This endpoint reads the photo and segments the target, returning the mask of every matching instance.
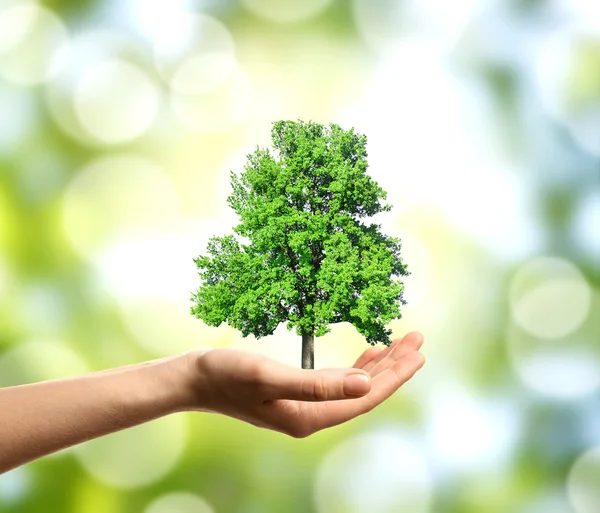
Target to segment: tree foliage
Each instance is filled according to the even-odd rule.
[[[241,176],[231,173],[232,192],[227,201],[240,220],[232,235],[210,238],[206,255],[194,259],[203,283],[193,296],[192,313],[212,327],[224,322],[241,331],[244,336],[251,334],[260,337],[272,334],[280,323],[287,322],[288,329],[295,327],[298,334],[325,335],[331,323],[350,322],[372,345],[377,342],[390,343],[390,332],[385,326],[393,319],[401,317],[400,304],[404,304],[402,283],[398,278],[409,274],[400,254],[401,240],[380,233],[380,225],[364,222],[371,216],[392,208],[383,202],[387,194],[367,173],[366,137],[333,124],[325,126],[312,122],[277,121],[272,128],[273,149],[258,148],[248,156]]]

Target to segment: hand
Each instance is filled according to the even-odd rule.
[[[219,349],[197,350],[186,354],[192,372],[190,409],[218,413],[233,417],[257,426],[281,432],[296,438],[303,438],[325,428],[337,425],[370,411],[389,397],[421,368],[425,361],[419,350],[423,342],[422,334],[413,331],[403,338],[395,339],[390,346],[382,350],[373,346],[364,352],[350,369],[303,370],[282,364],[263,355],[231,349]]]

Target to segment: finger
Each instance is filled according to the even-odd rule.
[[[371,347],[364,351],[360,357],[355,362],[352,367],[355,368],[362,368],[368,363],[376,357],[382,350],[378,347]]]
[[[418,331],[414,331],[407,334],[404,338],[404,342],[402,346],[404,351],[403,355],[404,354],[410,351],[418,351],[422,346],[424,341],[424,337],[422,333]]]
[[[390,345],[390,346],[381,351],[379,355],[362,368],[367,372],[371,372],[377,365],[391,354],[394,353],[394,358],[396,359],[402,356],[412,350],[418,350],[422,344],[423,340],[423,335],[419,332],[415,331],[407,334],[404,337],[395,339]]]
[[[342,401],[313,405],[319,411],[315,413],[312,427],[314,431],[338,425],[370,411],[387,399],[412,377],[425,364],[425,358],[421,353],[411,352],[403,357],[392,366],[372,379],[371,391],[365,396],[347,401]]]
[[[369,371],[370,375],[373,377],[395,364],[398,360],[409,353],[418,351],[422,346],[424,340],[423,335],[419,332],[411,332],[404,337],[401,343],[392,348],[392,349],[385,358],[381,360],[373,367]]]
[[[280,365],[269,374],[267,381],[268,385],[267,400],[278,399],[290,399],[304,401],[332,401],[359,397],[368,393],[371,389],[371,380],[369,375],[360,369],[344,369],[302,370]]]
[[[387,356],[393,349],[396,345],[401,344],[402,338],[394,339],[390,345],[385,347],[369,362],[363,367],[363,370],[369,372],[376,364]]]

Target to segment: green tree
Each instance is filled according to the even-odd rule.
[[[329,333],[331,323],[350,322],[373,345],[379,341],[389,346],[391,330],[385,328],[392,319],[401,317],[400,304],[404,304],[403,283],[394,277],[406,276],[408,271],[400,256],[401,240],[381,234],[380,225],[362,223],[367,218],[392,207],[382,203],[387,194],[367,173],[366,137],[333,124],[325,126],[312,122],[277,121],[272,126],[273,150],[258,148],[250,154],[240,177],[231,171],[232,192],[227,203],[239,215],[240,223],[233,229],[236,235],[210,238],[207,249],[209,256],[200,256],[194,260],[203,283],[193,296],[192,314],[214,327],[224,322],[241,331],[244,337],[250,334],[260,337],[272,334],[280,323],[287,322],[287,330],[294,328],[302,340],[302,368],[314,368],[314,338]]]

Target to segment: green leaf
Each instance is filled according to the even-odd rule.
[[[210,325],[217,326],[224,322],[248,335],[259,337],[271,334],[282,321],[301,334],[325,335],[333,322],[351,322],[369,343],[390,343],[390,331],[384,327],[393,319],[400,318],[404,287],[399,278],[409,273],[400,256],[401,240],[380,233],[379,225],[363,223],[367,218],[392,207],[383,203],[387,194],[367,173],[366,137],[333,124],[326,126],[311,122],[293,121],[276,121],[272,128],[273,149],[257,148],[249,155],[242,174],[231,173],[232,192],[226,201],[239,217],[239,224],[233,228],[235,235],[211,238],[207,248],[208,254],[195,259],[202,284],[194,295],[192,313]],[[248,244],[242,244],[236,236],[243,237]]]

